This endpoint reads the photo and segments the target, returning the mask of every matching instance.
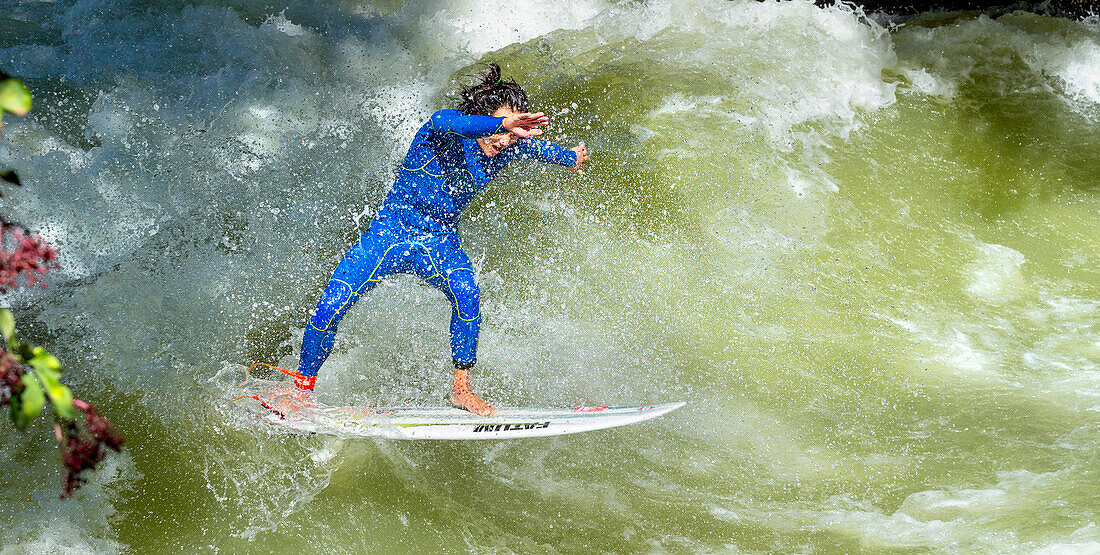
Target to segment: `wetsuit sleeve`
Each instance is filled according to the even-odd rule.
[[[457,110],[441,110],[434,113],[428,121],[428,126],[432,133],[440,137],[454,134],[466,139],[481,138],[506,132],[503,126],[504,117],[498,117],[475,115],[467,115]]]
[[[512,159],[528,159],[570,167],[575,166],[577,159],[577,154],[573,151],[552,143],[535,139],[521,138],[512,147]]]

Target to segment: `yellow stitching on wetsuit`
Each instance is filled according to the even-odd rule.
[[[473,321],[479,319],[479,315],[472,318],[464,318],[459,307],[458,301],[451,285],[449,277],[440,270],[433,257],[430,249],[422,243],[414,243],[410,242],[407,244],[418,246],[424,250],[428,257],[431,265],[436,274],[427,279],[437,276],[441,277],[445,282],[450,293],[450,299],[460,320],[465,321]],[[451,271],[468,270],[474,272],[472,268],[458,268]]]
[[[318,330],[321,331],[325,331],[331,326],[332,322],[336,315],[342,312],[348,304],[352,302],[355,297],[358,296],[358,291],[355,290],[350,283],[334,278],[330,281],[338,281],[347,287],[350,292],[348,298],[333,315],[326,324],[325,330]]]
[[[422,170],[429,164],[436,159],[437,155],[433,154],[431,158],[420,167],[415,169],[405,167],[402,163],[401,169],[408,171],[417,171]]]
[[[450,134],[454,134],[459,136],[465,139],[477,139],[480,137],[474,137],[465,135],[461,133],[454,131],[447,131],[442,138],[444,138]],[[479,138],[483,138],[495,135],[500,134],[499,132],[504,130],[502,122],[494,131],[484,137]],[[433,125],[433,131],[434,129],[434,123]]]
[[[334,277],[329,282],[336,281],[346,286],[350,292],[348,299],[335,311],[326,324],[324,329],[318,328],[312,324],[312,317],[310,322],[310,326],[319,331],[324,332],[328,330],[336,316],[341,313],[347,305],[351,302],[354,297],[359,296],[364,287],[371,281],[381,281],[372,279],[374,274],[385,260],[388,253],[392,248],[403,243],[396,243],[388,248],[383,254],[378,263],[372,272],[370,277],[357,289],[349,283]]]
[[[460,320],[465,321],[472,321],[476,320],[480,317],[479,315],[472,318],[463,318],[461,311],[458,304],[457,298],[451,286],[449,277],[440,271],[433,258],[430,249],[419,243],[414,243],[424,249],[428,256],[433,268],[436,272],[445,282],[450,293],[450,299]],[[473,272],[472,268],[458,268],[451,271],[457,271],[463,269]]]
[[[463,170],[457,170],[447,173],[440,174],[436,174],[432,173],[425,168],[437,157],[433,155],[432,159],[431,159],[419,168],[414,169],[405,167],[403,164],[401,167],[402,170],[411,172],[422,171],[428,175],[435,177],[444,177],[451,174],[459,172]]]
[[[443,177],[456,173],[461,170],[457,170],[452,172],[440,174],[434,174],[425,169],[421,170],[420,170],[429,175],[435,177]]]
[[[368,282],[377,281],[382,281],[374,279],[374,275],[378,269],[385,260],[390,250],[397,246],[403,244],[407,244],[404,242],[399,242],[392,245],[386,249],[376,266],[372,271],[370,275],[364,283],[364,287]],[[363,289],[361,285],[360,290]]]
[[[430,117],[428,122],[431,127],[433,132],[438,132],[438,130],[434,124],[434,120],[435,118],[433,114],[433,117]],[[461,137],[466,138],[470,138],[460,133],[453,131],[448,131],[440,138],[446,138],[447,135],[451,134],[455,134]]]
[[[357,293],[351,285],[351,284],[337,278],[332,278],[329,282],[335,281],[340,283],[347,287],[350,291],[348,299],[342,304],[338,310],[334,312],[333,316],[330,317],[324,328],[325,329],[318,328],[312,324],[312,318],[310,318],[309,325],[318,331],[323,332],[327,331],[331,325],[332,321],[335,317],[351,300]]]
[[[472,318],[463,318],[458,303],[457,297],[454,293],[451,287],[449,277],[443,277],[446,281],[448,288],[451,292],[451,296],[454,304],[456,313],[458,313],[459,319],[463,321],[474,321],[480,318],[480,311],[478,310],[478,315]],[[468,270],[476,276],[476,272],[471,268],[457,268],[452,270],[452,273],[462,270]],[[430,252],[429,257],[430,259]]]
[[[374,279],[375,274],[393,248],[400,245],[407,245],[418,246],[424,250],[435,273],[424,280],[424,282],[437,276],[443,279],[450,293],[450,298],[461,321],[473,321],[478,319],[480,315],[470,318],[464,318],[458,305],[457,298],[447,276],[440,270],[433,257],[430,249],[422,243],[406,242],[398,242],[387,248],[367,279],[357,290],[346,282],[333,277],[331,281],[337,281],[347,286],[351,293],[348,299],[333,315],[326,324],[325,329],[320,329],[310,323],[311,327],[325,333],[332,321],[351,300],[355,296],[359,296],[364,287],[371,282],[380,282],[382,279]],[[467,270],[474,273],[473,268],[457,268],[451,271]]]
[[[450,134],[454,134],[466,139],[470,139],[475,137],[470,137],[460,133],[453,131],[447,131],[442,138],[444,138]],[[500,131],[504,130],[503,120],[498,126],[489,136],[499,134]],[[433,116],[429,118],[428,122],[434,132],[438,131],[435,126],[434,121],[435,117],[433,113]]]

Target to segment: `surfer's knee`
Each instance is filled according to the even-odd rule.
[[[350,302],[353,292],[350,286],[343,281],[333,280],[328,283],[310,319],[310,325],[320,331],[326,331],[337,323],[340,317]]]
[[[477,320],[479,318],[480,292],[474,271],[468,268],[460,268],[450,272],[448,276],[448,282],[453,298],[454,305],[460,319],[467,321]]]

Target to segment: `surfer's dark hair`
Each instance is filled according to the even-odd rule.
[[[458,110],[470,115],[490,115],[499,108],[506,106],[516,112],[522,113],[528,111],[528,97],[523,88],[513,81],[502,80],[500,67],[494,63],[488,63],[486,72],[480,75],[480,82],[463,88],[459,93],[458,103]]]

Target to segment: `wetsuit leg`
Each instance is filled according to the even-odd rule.
[[[320,298],[305,330],[298,371],[301,377],[296,381],[299,387],[311,390],[318,370],[329,355],[333,346],[338,324],[346,312],[360,297],[379,283],[383,277],[402,270],[402,252],[407,245],[368,231],[350,250],[338,266]]]
[[[468,257],[459,244],[457,236],[451,234],[441,240],[426,242],[432,264],[431,275],[420,275],[429,283],[443,292],[452,304],[452,314],[450,327],[453,359],[455,366],[461,368],[468,368],[473,366],[476,360],[476,352],[481,321],[480,314],[480,293],[476,275]]]

